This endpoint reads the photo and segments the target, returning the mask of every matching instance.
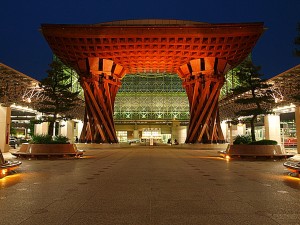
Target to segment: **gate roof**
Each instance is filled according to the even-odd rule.
[[[217,57],[221,59],[226,59],[231,66],[236,66],[250,53],[264,30],[263,23],[259,22],[253,23],[237,23],[215,24],[182,20],[128,20],[109,22],[89,25],[41,24],[41,31],[49,44],[54,54],[60,58],[64,63],[78,70],[77,62],[88,57],[96,57],[113,60],[115,63],[120,64],[126,69],[126,74],[145,73],[176,73],[179,67],[193,59],[208,57]]]

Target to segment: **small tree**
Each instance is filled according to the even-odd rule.
[[[263,115],[271,113],[270,110],[270,103],[272,104],[275,102],[273,97],[271,95],[271,90],[269,89],[272,85],[266,83],[266,81],[260,78],[264,75],[259,73],[260,67],[253,64],[250,58],[248,58],[240,65],[239,69],[236,73],[237,77],[239,81],[240,85],[232,90],[234,95],[240,95],[238,99],[235,100],[235,103],[241,104],[244,108],[236,112],[235,111],[236,116],[250,116],[251,134],[252,141],[255,141],[255,123],[257,119],[258,115]]]
[[[58,118],[61,119],[66,118],[70,118],[71,116],[65,114],[69,111],[78,103],[75,102],[79,100],[78,96],[79,92],[71,92],[71,88],[72,84],[70,82],[66,82],[69,80],[69,75],[64,72],[65,67],[63,63],[58,60],[52,60],[54,61],[50,64],[50,68],[47,72],[48,76],[41,81],[41,85],[44,90],[45,101],[39,102],[38,111],[45,113],[46,117],[44,120],[49,122],[48,134],[52,136],[54,129],[54,124]],[[60,118],[57,116],[60,115]]]

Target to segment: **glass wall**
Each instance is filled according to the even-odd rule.
[[[177,75],[163,74],[145,74],[141,75],[137,74],[135,75],[126,75],[122,80],[122,85],[116,97],[114,111],[114,116],[115,120],[171,120],[175,119],[189,121],[189,105],[186,93],[182,86],[182,81]]]

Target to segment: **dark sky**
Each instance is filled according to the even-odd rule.
[[[300,0],[210,0],[147,0],[69,0],[18,0],[12,1],[6,0],[1,2],[0,9],[0,62],[5,64],[27,75],[40,80],[47,75],[48,66],[52,59],[52,53],[45,40],[39,31],[40,25],[44,23],[69,24],[94,24],[109,21],[129,19],[177,19],[198,21],[212,23],[264,22],[267,29],[255,47],[253,53],[253,62],[262,67],[261,72],[267,77],[272,77],[300,64],[300,59],[292,55],[295,48],[294,39],[298,34],[297,25],[300,20]]]

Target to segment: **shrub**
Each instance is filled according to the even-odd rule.
[[[277,141],[273,140],[259,140],[261,141],[257,141],[249,143],[251,145],[277,145]]]
[[[54,137],[54,142],[57,144],[65,144],[69,143],[69,139],[65,136],[59,135]]]
[[[53,143],[52,138],[52,136],[45,134],[42,134],[38,135],[33,135],[32,137],[32,141],[31,139],[30,143],[35,144],[51,144]]]
[[[32,136],[32,140],[29,142],[32,144],[65,144],[69,143],[67,137],[61,135],[55,136],[52,140],[52,136],[46,134],[43,134],[39,135],[34,135]]]
[[[233,143],[234,144],[247,144],[251,143],[252,139],[251,140],[251,136],[247,135],[237,135]]]

